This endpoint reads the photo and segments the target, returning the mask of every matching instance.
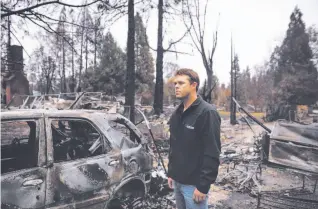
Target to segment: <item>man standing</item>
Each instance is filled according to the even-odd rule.
[[[180,69],[175,74],[174,81],[176,98],[182,101],[180,105],[172,115],[169,121],[170,127],[170,146],[168,170],[168,181],[169,187],[174,189],[177,209],[208,209],[208,203],[207,196],[211,184],[215,182],[218,174],[219,160],[219,155],[221,150],[220,133],[220,128],[221,120],[219,115],[214,106],[204,101],[197,93],[199,87],[200,81],[197,73],[190,69]]]

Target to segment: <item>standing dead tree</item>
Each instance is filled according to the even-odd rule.
[[[212,45],[210,50],[206,49],[205,41],[206,37],[205,31],[206,19],[208,0],[205,1],[204,9],[202,15],[202,9],[200,3],[202,3],[202,0],[195,0],[191,1],[191,3],[187,0],[188,1],[184,1],[183,8],[183,20],[184,24],[189,31],[190,36],[193,43],[198,52],[200,53],[207,76],[207,83],[206,90],[203,94],[204,101],[211,103],[212,98],[211,94],[213,89],[213,59],[217,45],[218,37],[218,29],[213,34],[213,40]],[[190,4],[192,3],[195,5]],[[203,19],[202,17],[203,14]]]
[[[173,49],[176,45],[177,44],[183,40],[189,32],[191,28],[192,27],[188,28],[182,36],[174,41],[170,40],[167,48],[163,48],[163,40],[164,42],[163,31],[164,27],[163,24],[164,16],[166,13],[169,17],[173,14],[169,11],[174,11],[175,13],[176,9],[173,6],[173,4],[166,3],[165,4],[163,0],[158,0],[158,21],[157,44],[157,48],[156,50],[149,46],[149,43],[147,43],[149,47],[153,50],[157,52],[156,67],[156,76],[155,89],[154,102],[153,106],[155,111],[155,114],[160,115],[163,111],[164,86],[163,77],[163,67],[164,53],[169,52],[176,53],[187,54]],[[178,5],[181,1],[176,0],[174,5]]]
[[[134,4],[134,0],[129,0],[128,7],[128,25],[127,46],[127,61],[126,63],[127,67],[126,80],[125,101],[126,105],[130,105],[130,119],[133,123],[135,122],[135,118],[134,114],[135,110],[135,53],[134,49],[135,41],[135,23]]]
[[[233,126],[234,125],[237,123],[236,118],[236,103],[232,100],[234,99],[232,98],[237,99],[237,91],[238,67],[238,58],[234,51],[233,52],[233,47],[232,36],[231,39],[231,69],[230,73],[231,77],[231,88],[230,107],[230,122]],[[234,54],[234,59],[233,57]]]
[[[162,36],[163,30],[163,0],[159,0],[158,5],[158,24],[157,49],[156,70],[156,79],[155,88],[154,107],[155,113],[159,115],[163,110],[163,58],[164,52],[162,43],[163,41],[163,34]]]

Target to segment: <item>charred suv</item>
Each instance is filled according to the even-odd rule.
[[[147,145],[147,141],[136,127],[126,118],[118,114],[109,114],[98,112],[82,110],[61,110],[57,111],[41,110],[19,110],[15,111],[2,112],[1,119],[1,208],[111,208],[123,204],[123,200],[129,200],[124,204],[136,204],[149,190],[152,166],[152,156]]]

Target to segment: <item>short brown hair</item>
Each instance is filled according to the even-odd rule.
[[[180,69],[175,72],[175,76],[182,75],[187,75],[189,78],[190,83],[196,82],[197,84],[196,91],[198,92],[199,87],[200,83],[200,80],[198,75],[194,70],[186,68],[182,68]]]

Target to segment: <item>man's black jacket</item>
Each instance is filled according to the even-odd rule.
[[[170,127],[170,146],[168,172],[168,177],[182,184],[193,185],[201,192],[207,194],[211,184],[215,182],[218,174],[219,160],[219,156],[221,151],[220,132],[220,128],[221,120],[219,115],[214,106],[206,102],[199,96],[188,109],[183,112],[184,107],[182,103],[172,115],[169,121]]]

